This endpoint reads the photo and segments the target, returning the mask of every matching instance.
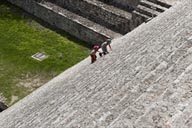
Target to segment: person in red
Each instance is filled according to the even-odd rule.
[[[94,63],[95,62],[97,58],[96,53],[98,52],[100,51],[98,51],[100,47],[98,45],[95,45],[94,44],[93,49],[90,54],[91,59],[91,63]]]

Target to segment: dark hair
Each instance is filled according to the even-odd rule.
[[[111,42],[111,39],[107,39],[106,42]]]

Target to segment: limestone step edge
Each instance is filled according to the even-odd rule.
[[[155,10],[159,12],[163,12],[168,8],[163,7],[159,5],[146,0],[141,0],[140,3],[142,5]]]

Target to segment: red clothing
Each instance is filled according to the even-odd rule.
[[[95,62],[97,57],[96,54],[98,52],[100,51],[98,51],[100,47],[98,45],[94,45],[93,48],[93,49],[90,54],[91,59],[91,63]]]
[[[97,57],[96,54],[97,51],[96,50],[92,50],[90,54],[91,59],[91,63],[95,62]]]
[[[100,50],[99,49],[99,47],[100,46],[97,45],[93,46],[93,49],[96,51]]]

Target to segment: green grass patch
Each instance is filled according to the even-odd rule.
[[[27,87],[23,86],[17,86],[17,84],[21,82],[31,78],[32,84],[34,76],[38,76],[43,84],[60,73],[87,57],[89,53],[89,49],[83,46],[80,41],[74,42],[68,38],[74,38],[62,32],[62,35],[66,35],[66,37],[60,35],[50,30],[45,28],[38,23],[34,21],[31,17],[20,9],[2,0],[0,3],[0,91],[7,99],[6,103],[10,105],[14,104],[11,101],[12,96],[19,96],[19,100],[29,94],[32,90]],[[40,62],[30,57],[37,52],[46,52],[49,56],[48,58]],[[25,85],[25,82],[22,83]]]

